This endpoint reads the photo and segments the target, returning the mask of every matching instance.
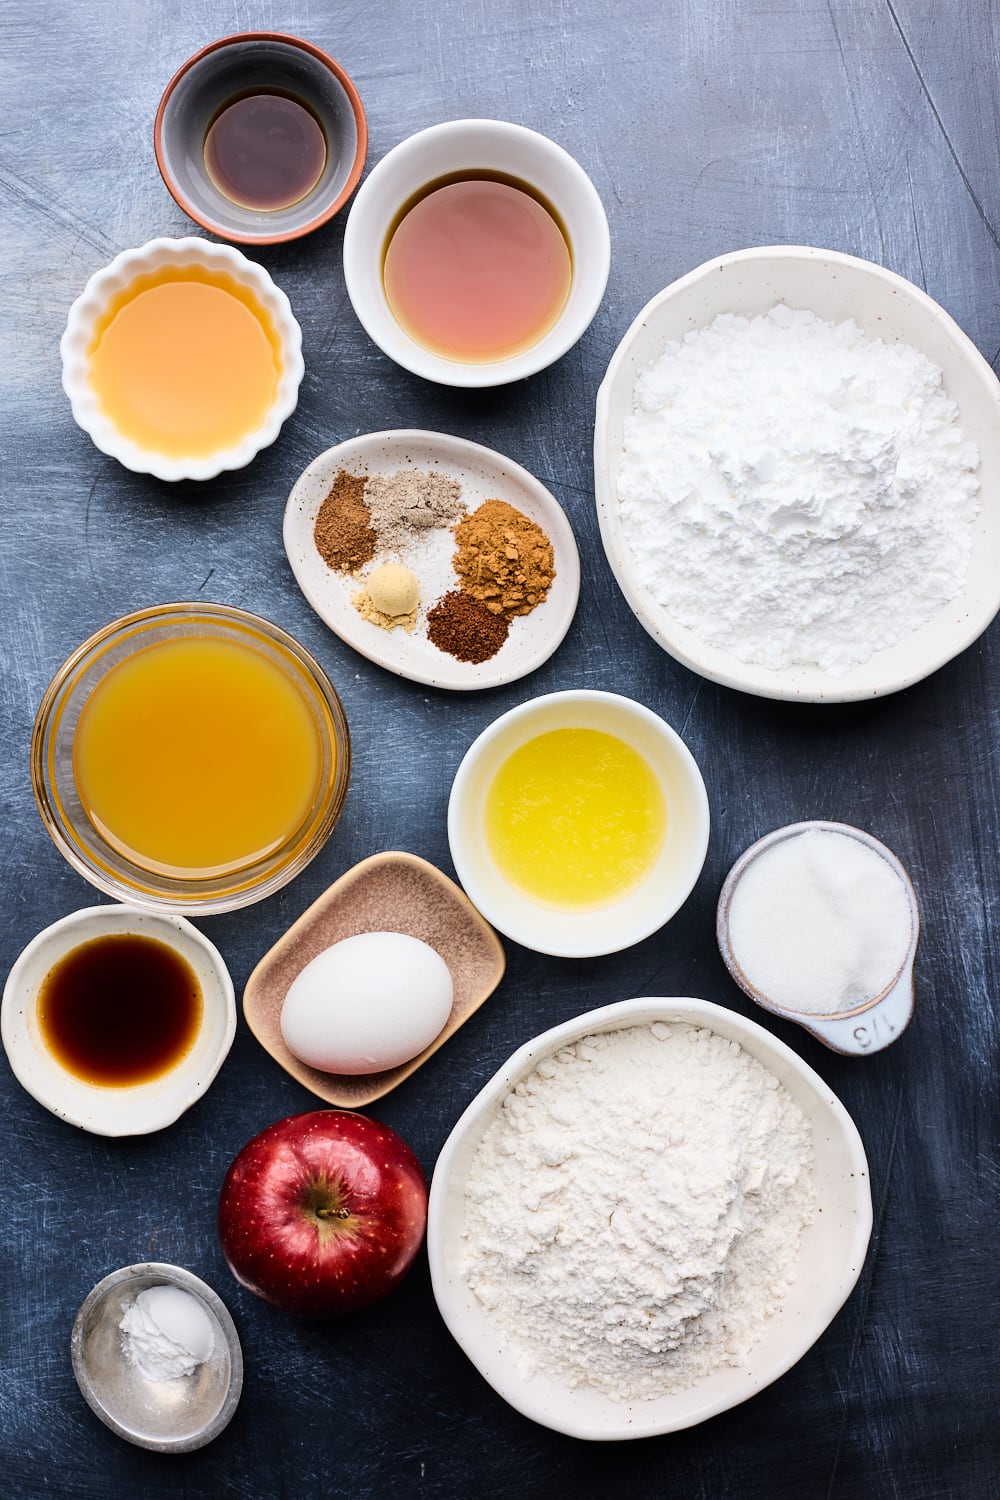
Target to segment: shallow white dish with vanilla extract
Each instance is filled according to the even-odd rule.
[[[579,556],[570,521],[551,492],[525,468],[487,447],[453,436],[411,428],[359,435],[320,453],[296,481],[286,505],[283,530],[285,549],[296,580],[315,611],[335,633],[365,657],[397,675],[432,686],[459,692],[492,688],[527,675],[547,660],[565,637],[577,607],[580,583]],[[479,664],[463,662],[434,645],[426,635],[426,610],[458,585],[452,564],[455,540],[447,526],[426,534],[402,559],[415,569],[422,588],[417,627],[412,635],[400,626],[390,632],[364,619],[351,602],[364,579],[330,569],[317,548],[313,531],[320,508],[340,470],[366,478],[409,470],[439,473],[459,481],[462,499],[470,513],[490,497],[506,501],[543,528],[553,546],[555,577],[543,603],[511,622],[508,637],[495,656]],[[378,552],[366,572],[383,560]]]
[[[117,903],[78,910],[45,928],[22,951],[7,976],[0,1012],[0,1036],[17,1081],[42,1105],[64,1121],[94,1134],[109,1136],[145,1135],[169,1126],[207,1091],[229,1053],[237,1029],[234,985],[220,952],[184,917]],[[83,944],[118,934],[150,938],[172,949],[195,975],[201,994],[201,1014],[191,1046],[169,1069],[146,1082],[130,1085],[93,1084],[62,1065],[45,1042],[38,1015],[38,995],[52,968]]]
[[[928,676],[975,641],[1000,609],[1000,573],[993,563],[1000,549],[1000,385],[985,359],[945,310],[912,283],[881,266],[842,253],[806,246],[769,246],[733,252],[704,263],[666,287],[645,305],[624,335],[609,364],[597,398],[594,453],[597,512],[607,559],[626,599],[642,626],[676,660],[708,679],[751,694],[782,700],[832,703],[867,699],[898,691]],[[743,660],[694,636],[639,581],[635,560],[621,518],[617,490],[625,421],[632,412],[636,375],[663,355],[666,345],[710,324],[718,314],[763,315],[780,302],[836,323],[853,319],[869,338],[910,345],[930,358],[943,372],[946,395],[957,405],[960,430],[979,447],[979,514],[974,524],[970,570],[964,591],[912,634],[835,678],[815,665],[795,664],[777,670]]]
[[[138,248],[125,250],[92,276],[72,306],[60,345],[63,387],[71,403],[74,418],[99,449],[132,470],[169,481],[210,479],[222,471],[245,467],[260,451],[275,441],[284,422],[295,409],[304,372],[301,333],[287,297],[264,269],[233,248],[193,237],[155,239]],[[260,325],[272,346],[276,369],[273,390],[262,417],[212,451],[172,454],[136,440],[120,427],[99,397],[92,378],[91,358],[106,318],[120,297],[145,279],[193,268],[230,279],[252,301],[251,312],[267,321]],[[171,363],[179,368],[184,359],[184,348],[172,344],[168,351]]]
[[[758,1024],[720,1006],[699,999],[648,997],[628,1000],[596,1009],[546,1031],[517,1050],[465,1110],[442,1148],[433,1175],[429,1204],[427,1243],[433,1291],[448,1330],[486,1381],[514,1408],[535,1422],[573,1437],[592,1440],[620,1440],[654,1436],[687,1428],[740,1404],[783,1375],[819,1339],[853,1290],[863,1266],[872,1226],[872,1202],[865,1149],[852,1119],[821,1078],[788,1047]],[[564,1386],[540,1372],[528,1378],[461,1273],[465,1182],[484,1134],[505,1096],[546,1056],[590,1034],[660,1021],[703,1026],[737,1043],[779,1080],[812,1127],[816,1213],[802,1235],[797,1277],[745,1362],[718,1370],[684,1390],[652,1400],[619,1403],[597,1389]]]

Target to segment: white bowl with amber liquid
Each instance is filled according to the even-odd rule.
[[[600,306],[610,269],[610,234],[603,204],[587,173],[567,151],[546,137],[523,126],[496,120],[464,119],[432,126],[402,141],[377,164],[357,193],[344,232],[344,271],[348,293],[359,319],[374,342],[399,365],[429,380],[456,387],[492,387],[525,378],[552,364],[580,339]],[[487,284],[489,300],[511,295],[500,287],[504,255],[525,252],[514,285],[535,280],[542,274],[536,235],[565,267],[565,281],[551,287],[551,303],[539,293],[535,315],[498,304],[496,323],[508,326],[514,316],[529,319],[513,347],[491,349],[484,329],[479,340],[456,329],[467,267],[462,257],[453,260],[451,280],[445,275],[437,309],[425,303],[426,328],[437,326],[438,337],[428,338],[403,316],[387,291],[386,264],[398,230],[441,189],[496,184],[513,195],[506,206],[467,208],[460,230],[452,219],[438,224],[435,249],[450,255],[457,233],[466,234],[469,257],[493,253],[493,263],[476,262],[478,287]],[[509,239],[503,239],[503,219],[490,218],[487,233],[483,213],[513,214]],[[449,334],[441,320],[455,313]],[[470,308],[478,318],[482,307]]]
[[[77,910],[40,932],[18,956],[6,981],[0,1014],[0,1033],[13,1072],[26,1091],[60,1119],[92,1133],[108,1136],[145,1135],[168,1126],[206,1092],[225,1060],[235,1036],[236,1012],[233,982],[218,950],[193,925],[180,916],[149,912],[132,905],[114,904]],[[136,944],[131,954],[93,959],[86,952],[107,945]],[[99,966],[66,973],[74,961]],[[130,993],[130,983],[144,986],[141,998]]]
[[[168,481],[209,479],[225,470],[242,468],[276,439],[284,421],[294,411],[304,370],[300,329],[287,298],[264,269],[231,247],[190,237],[155,239],[138,248],[126,250],[92,276],[70,310],[61,343],[62,381],[75,419],[99,449],[132,470]]]
[[[570,690],[534,698],[496,719],[469,747],[454,778],[448,809],[448,834],[454,866],[469,898],[495,928],[531,950],[560,957],[591,957],[619,951],[641,941],[666,923],[685,902],[700,875],[707,852],[710,819],[707,794],[697,763],[678,734],[652,710],[624,696],[592,690]]]

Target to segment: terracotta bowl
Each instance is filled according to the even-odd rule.
[[[190,218],[221,238],[244,244],[273,244],[302,237],[327,222],[344,206],[360,179],[367,154],[367,119],[358,91],[341,65],[314,44],[289,34],[263,31],[234,34],[209,44],[187,60],[169,82],[160,102],[154,125],[154,147],[160,172],[171,195]],[[222,193],[206,171],[203,150],[207,130],[223,106],[242,95],[271,91],[287,94],[302,102],[320,122],[327,142],[327,162],[312,191],[289,207],[266,211],[239,206]]]

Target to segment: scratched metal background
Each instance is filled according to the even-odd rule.
[[[776,241],[825,245],[880,261],[927,289],[995,364],[999,348],[997,11],[989,0],[521,0],[288,1],[7,0],[0,11],[4,273],[2,457],[2,970],[39,927],[96,898],[49,844],[33,805],[26,762],[32,716],[53,669],[92,629],[133,608],[196,594],[258,610],[297,635],[326,665],[345,699],[357,759],[345,816],[321,858],[285,892],[256,908],[203,922],[241,986],[258,958],[325,885],[358,859],[381,848],[412,849],[449,870],[444,808],[462,750],[496,714],[534,694],[574,684],[629,691],[682,731],[704,770],[714,815],[709,859],[694,896],[673,923],[628,954],[585,964],[543,959],[511,945],[504,987],[446,1048],[376,1110],[412,1142],[429,1171],[455,1117],[516,1044],[583,1009],[639,993],[696,994],[747,1011],[713,947],[713,904],[728,864],[751,840],[782,822],[815,815],[859,823],[887,841],[911,868],[925,914],[916,1020],[896,1047],[867,1061],[836,1058],[795,1028],[770,1022],[836,1089],[858,1122],[872,1162],[877,1230],[859,1288],[822,1340],[784,1379],[741,1408],[676,1437],[595,1448],[549,1433],[514,1414],[471,1370],[437,1318],[424,1263],[399,1293],[371,1313],[331,1327],[292,1323],[237,1289],[216,1246],[213,1211],[224,1167],[251,1133],[313,1102],[241,1032],[210,1095],[164,1135],[116,1144],[74,1132],[29,1100],[0,1061],[0,1494],[29,1497],[623,1495],[851,1500],[999,1496],[998,1238],[996,630],[929,681],[885,703],[818,711],[757,701],[704,683],[661,654],[629,615],[605,564],[595,523],[589,450],[595,388],[617,341],[644,300],[675,277],[723,250]],[[614,257],[608,296],[590,332],[557,367],[518,387],[465,396],[425,384],[390,364],[361,332],[343,292],[341,219],[309,239],[259,254],[289,296],[303,326],[307,374],[297,415],[248,471],[176,489],[125,472],[75,429],[59,385],[57,345],[68,306],[90,274],[120,249],[156,235],[195,232],[161,186],[150,143],[156,100],[174,67],[206,40],[243,28],[283,28],[325,45],[354,76],[369,112],[372,163],[409,132],[442,119],[479,115],[519,120],[561,141],[589,170],[610,212]],[[326,630],[300,596],[280,546],[282,506],[295,476],[324,447],[359,431],[413,425],[466,435],[513,456],[549,484],[574,522],[584,564],[581,607],[565,645],[532,679],[483,696],[448,696],[393,678],[357,657]],[[149,1256],[179,1262],[206,1277],[230,1302],[248,1365],[244,1401],[229,1431],[202,1453],[168,1460],[121,1444],[85,1408],[69,1371],[68,1338],[78,1302],[107,1270]]]

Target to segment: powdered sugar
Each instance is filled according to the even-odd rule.
[[[813,1212],[811,1132],[805,1118],[776,1078],[734,1041],[686,1023],[658,1023],[590,1035],[546,1058],[507,1095],[484,1136],[467,1177],[462,1262],[464,1275],[526,1375],[539,1370],[566,1385],[592,1385],[616,1400],[651,1399],[687,1387],[723,1365],[739,1363],[756,1341],[796,1273],[800,1234]]]
[[[659,362],[636,378],[633,415],[626,420],[618,492],[622,524],[640,583],[669,614],[702,641],[776,670],[795,663],[817,665],[834,677],[915,631],[962,589],[968,572],[977,489],[978,451],[963,436],[937,366],[914,348],[867,338],[853,321],[834,324],[781,305],[751,319],[728,313],[666,348]]]

